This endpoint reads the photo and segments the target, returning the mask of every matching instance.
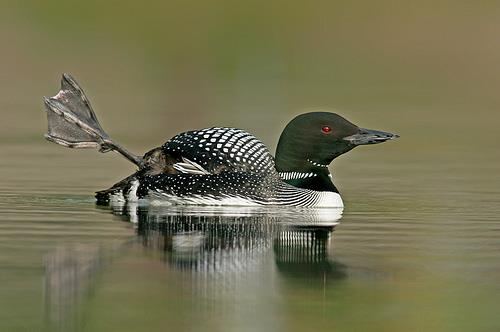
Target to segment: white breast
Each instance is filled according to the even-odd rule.
[[[343,201],[341,197],[338,193],[330,192],[319,192],[318,195],[319,198],[317,202],[314,206],[315,207],[319,207],[338,208],[343,208],[344,206]]]

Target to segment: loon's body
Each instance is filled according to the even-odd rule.
[[[295,187],[285,182],[316,177],[315,173],[284,172],[280,174],[276,169],[274,158],[264,144],[252,135],[240,129],[215,127],[181,133],[168,141],[162,146],[146,153],[144,166],[133,175],[109,189],[97,193],[97,198],[100,203],[111,201],[123,202],[147,198],[153,200],[177,204],[236,205],[280,205],[322,207],[343,207],[342,200],[337,191],[320,191]]]
[[[143,199],[166,202],[173,204],[240,205],[274,205],[320,207],[344,207],[337,189],[332,182],[328,166],[333,159],[358,145],[379,143],[398,136],[387,133],[362,129],[334,113],[315,112],[299,115],[289,123],[281,135],[275,159],[264,144],[252,135],[240,129],[216,127],[181,133],[169,140],[163,145],[148,152],[142,157],[135,156],[109,138],[100,126],[88,100],[80,87],[69,75],[63,75],[61,91],[54,97],[44,99],[50,124],[46,138],[61,145],[74,148],[98,147],[103,152],[113,150],[120,153],[139,167],[138,171],[106,190],[97,192],[96,197],[99,203],[135,201]]]

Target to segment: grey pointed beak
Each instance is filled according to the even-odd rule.
[[[357,145],[376,144],[384,142],[388,140],[397,139],[399,135],[381,131],[360,128],[358,133],[350,136],[345,137],[342,139],[353,145]]]

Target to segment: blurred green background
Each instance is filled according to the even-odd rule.
[[[277,292],[294,308],[281,317],[296,329],[333,324],[345,331],[388,330],[492,331],[498,328],[499,248],[500,154],[498,132],[500,121],[500,1],[93,1],[0,1],[0,194],[0,217],[5,220],[0,233],[0,256],[1,278],[0,315],[5,326],[35,328],[43,318],[43,258],[57,243],[104,241],[132,235],[134,231],[95,211],[91,195],[130,174],[134,167],[113,154],[99,155],[94,151],[72,151],[44,141],[46,121],[41,98],[58,92],[61,72],[71,73],[86,91],[105,130],[118,142],[140,154],[182,131],[211,126],[231,126],[247,129],[274,150],[282,129],[294,115],[310,110],[334,110],[359,126],[399,133],[401,139],[374,147],[361,147],[335,161],[333,174],[346,204],[346,213],[336,233],[336,258],[354,270],[335,296],[308,282]],[[162,292],[173,290],[162,278],[168,269],[156,260],[143,269],[135,268],[134,259],[147,260],[139,249],[122,270],[111,267],[103,285],[140,295],[141,301],[121,301],[105,292],[97,294],[89,310],[96,310],[93,324],[103,324],[99,330],[109,330],[113,323],[134,331],[130,317],[148,318],[138,307],[158,316],[143,326],[163,326],[167,321],[163,304],[171,299]],[[126,309],[115,317],[107,313],[118,304]],[[319,319],[314,307],[303,308],[309,300],[323,310]],[[165,280],[189,284],[183,274]],[[177,299],[197,302],[182,289]]]
[[[436,163],[436,172],[444,165],[452,167],[458,160],[471,159],[479,164],[500,159],[496,129],[500,123],[500,42],[500,4],[494,1],[270,1],[144,1],[140,3],[119,1],[3,1],[0,10],[0,109],[2,116],[0,138],[2,142],[39,142],[46,125],[40,96],[57,93],[61,71],[73,74],[86,90],[105,129],[119,142],[139,153],[161,144],[176,133],[190,129],[218,125],[244,128],[260,137],[273,151],[282,128],[292,116],[305,111],[319,109],[336,111],[360,126],[396,132],[403,137],[398,143],[351,153],[357,164],[368,162],[379,154],[414,164]],[[342,157],[337,164],[340,175],[346,167]],[[59,147],[60,154],[72,155]]]
[[[284,124],[295,114],[311,109],[336,110],[359,125],[397,131],[415,150],[458,149],[465,144],[476,147],[494,145],[499,117],[500,92],[500,5],[495,1],[230,1],[49,1],[4,1],[0,11],[0,37],[2,48],[0,56],[0,108],[3,116],[1,140],[26,140],[38,138],[45,126],[40,97],[56,93],[60,72],[71,72],[86,89],[103,124],[114,137],[128,146],[151,147],[181,130],[212,125],[245,127],[273,146]]]

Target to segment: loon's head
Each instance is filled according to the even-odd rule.
[[[309,113],[301,114],[290,121],[283,131],[280,137],[276,153],[276,167],[279,172],[328,172],[327,166],[338,156],[349,151],[355,147],[360,145],[381,143],[398,137],[398,135],[385,132],[360,128],[337,114],[326,112],[311,112]]]

